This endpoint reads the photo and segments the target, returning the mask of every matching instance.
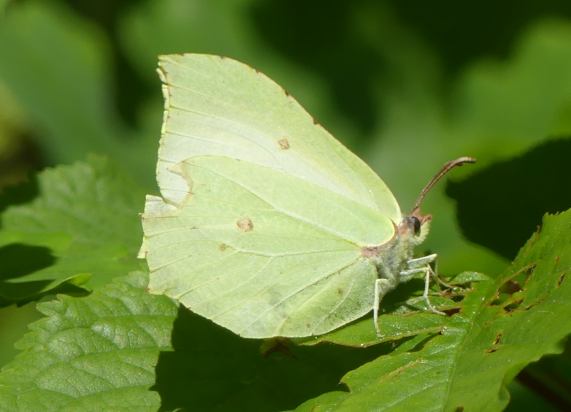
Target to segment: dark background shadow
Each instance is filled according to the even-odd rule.
[[[571,207],[571,138],[559,138],[545,142],[522,155],[506,161],[496,163],[459,182],[449,182],[445,192],[457,202],[457,210],[458,220],[463,233],[469,240],[486,247],[509,259],[513,259],[519,250],[541,223],[543,214],[565,211]]]
[[[57,258],[52,255],[50,248],[14,243],[0,247],[0,307],[11,304],[16,297],[23,296],[35,295],[43,289],[50,281],[48,280],[13,283],[9,282],[10,279],[16,279],[27,275],[48,267],[54,264]]]
[[[290,345],[287,340],[267,341],[244,339],[181,307],[174,325],[172,339],[174,352],[161,352],[156,370],[157,378],[154,389],[159,392],[162,400],[162,410],[173,410],[177,409],[206,411],[215,410],[257,410],[270,411],[289,410],[309,399],[329,391],[348,390],[338,383],[344,374],[390,350],[390,344],[380,345],[365,349],[352,348],[326,344],[309,347]],[[262,345],[267,347],[262,351]]]
[[[524,1],[509,0],[501,2],[489,0],[470,3],[447,0],[429,3],[417,0],[355,0],[350,2],[319,0],[309,1],[297,0],[260,0],[251,2],[250,15],[252,27],[266,43],[289,60],[311,70],[328,83],[337,108],[361,130],[364,139],[380,120],[378,102],[374,96],[376,84],[387,63],[356,21],[355,10],[365,8],[368,20],[382,25],[395,19],[408,30],[412,29],[437,55],[448,74],[454,74],[473,61],[483,57],[504,57],[510,52],[514,42],[530,23],[545,17],[571,18],[571,2],[566,0]],[[72,6],[76,11],[102,28],[109,38],[114,62],[115,97],[118,108],[127,124],[135,125],[140,103],[156,92],[156,84],[145,84],[122,51],[120,25],[122,17],[135,5],[149,2],[144,0],[104,0],[96,2],[89,0],[58,0]]]

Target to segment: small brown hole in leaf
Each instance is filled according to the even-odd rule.
[[[564,280],[565,280],[566,274],[567,273],[562,273],[559,277],[557,283],[557,287],[560,287]]]
[[[450,298],[453,301],[457,303],[461,302],[463,300],[464,296],[462,295],[451,295]]]
[[[506,313],[510,313],[514,311],[519,307],[523,300],[524,299],[518,299],[504,306],[503,309]]]
[[[220,245],[219,243],[218,249],[221,251],[225,251],[227,248],[229,246],[223,243],[221,243]]]
[[[539,300],[524,307],[524,311],[525,309],[526,311],[531,309],[537,305],[539,303],[540,303],[545,299],[539,299]]]
[[[501,291],[504,293],[512,294],[514,293],[522,290],[522,288],[518,282],[514,280],[508,280],[503,286],[502,284]]]
[[[283,138],[279,140],[278,139],[278,144],[280,149],[283,150],[287,150],[291,147],[290,146],[289,142],[287,138]]]
[[[524,272],[525,278],[525,282],[526,284],[529,280],[529,279],[534,272],[536,268],[536,264],[534,263],[525,268]]]
[[[254,226],[252,220],[248,218],[240,218],[236,223],[237,226],[239,230],[243,232],[247,232],[252,231]]]
[[[493,353],[497,351],[497,349],[495,348],[489,348],[484,351],[487,353]]]
[[[501,332],[497,334],[493,342],[493,345],[497,345],[501,343],[502,339],[502,334]]]
[[[453,316],[455,314],[460,312],[460,308],[449,308],[451,309],[446,309],[442,311],[448,316]]]
[[[454,412],[462,412],[464,411],[464,407],[462,406],[457,406],[454,410]]]
[[[498,292],[497,291],[493,298],[490,302],[490,306],[497,306],[501,304],[500,293]]]
[[[343,294],[343,289],[339,288],[338,287],[336,291],[339,296],[342,296]]]

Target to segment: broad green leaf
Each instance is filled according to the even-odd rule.
[[[546,215],[540,232],[533,235],[510,267],[497,279],[475,283],[472,292],[463,300],[461,311],[450,318],[442,333],[420,343],[410,352],[397,351],[381,357],[347,374],[342,380],[349,388],[349,392],[339,391],[325,394],[300,406],[298,410],[328,411],[339,410],[488,410],[492,411],[504,409],[510,398],[505,386],[529,363],[536,361],[543,355],[561,353],[559,342],[571,332],[571,282],[566,278],[571,269],[571,210],[559,215]]]
[[[48,169],[39,174],[36,181],[21,188],[20,192],[33,190],[37,185],[37,196],[26,203],[8,206],[1,216],[0,243],[0,299],[9,302],[29,299],[50,290],[67,281],[90,288],[101,286],[117,276],[140,267],[135,257],[141,233],[137,217],[142,197],[142,190],[126,178],[107,160],[93,157],[88,162]],[[17,188],[4,194],[3,204],[17,200]]]
[[[22,338],[27,331],[27,325],[41,317],[35,308],[35,303],[28,303],[30,304],[19,306],[14,305],[0,308],[0,368],[13,359],[17,352],[14,347],[14,343]]]
[[[77,298],[61,296],[56,300],[39,304],[38,308],[46,317],[32,324],[31,330],[18,345],[22,352],[0,372],[0,411],[98,411],[103,410],[126,411],[155,411],[161,406],[158,394],[149,390],[155,381],[155,367],[160,351],[169,350],[171,328],[177,313],[177,307],[170,299],[146,294],[147,276],[139,272],[112,283],[87,297]]]

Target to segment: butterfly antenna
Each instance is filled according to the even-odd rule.
[[[451,161],[447,162],[433,178],[426,185],[422,190],[412,210],[411,214],[418,212],[423,201],[426,195],[440,179],[446,175],[449,171],[458,166],[468,163],[475,163],[477,159],[470,157],[464,156]]]

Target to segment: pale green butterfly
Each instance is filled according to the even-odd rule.
[[[149,292],[169,295],[193,311],[244,337],[263,338],[278,336],[299,337],[323,334],[363,316],[373,310],[376,329],[381,297],[401,283],[422,271],[429,280],[430,263],[437,255],[413,259],[413,248],[426,238],[430,217],[421,215],[418,209],[426,191],[453,166],[474,160],[461,158],[447,164],[422,193],[411,215],[403,216],[394,197],[383,181],[361,160],[330,135],[288,93],[266,76],[237,61],[212,55],[185,54],[160,57],[159,70],[166,102],[157,166],[157,179],[162,197],[147,196],[143,216],[144,239],[140,257],[146,257],[150,271]],[[428,282],[424,295],[430,309],[435,310],[428,302]]]

